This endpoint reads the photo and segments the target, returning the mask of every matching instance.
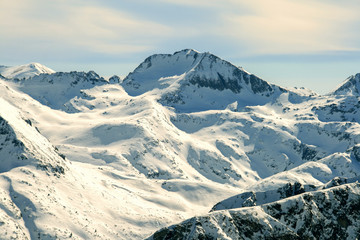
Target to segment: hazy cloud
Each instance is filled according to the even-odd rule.
[[[198,30],[204,34],[210,34],[217,38],[232,42],[245,49],[247,54],[287,54],[310,53],[326,51],[351,51],[360,49],[360,45],[357,40],[360,36],[356,28],[360,22],[359,14],[360,6],[357,1],[346,1],[346,4],[338,1],[321,1],[306,0],[302,1],[284,0],[275,0],[271,1],[263,0],[217,0],[207,1],[201,0],[197,1],[185,0],[171,0],[165,2],[179,5],[183,5],[207,8],[212,10],[210,18],[217,18],[216,25],[211,21],[211,28],[203,28]]]
[[[359,49],[359,46],[349,44],[351,38],[359,38],[357,34],[349,34],[350,30],[356,31],[350,27],[351,22],[358,21],[358,13],[357,9],[341,8],[340,4],[334,5],[311,1],[298,1],[284,0],[264,1],[260,0],[246,1],[238,1],[228,0],[232,3],[232,8],[231,12],[225,11],[221,13],[223,22],[223,26],[218,29],[218,33],[223,36],[227,36],[240,44],[246,45],[247,54],[263,54],[306,53],[326,51],[346,51]],[[248,9],[245,14],[242,9]],[[235,12],[238,8],[239,13]]]
[[[138,19],[125,12],[116,9],[112,9],[101,6],[82,5],[80,1],[71,1],[71,5],[67,2],[58,0],[50,1],[28,1],[14,0],[2,5],[0,9],[0,14],[5,21],[1,21],[0,26],[3,37],[2,41],[6,41],[11,42],[20,38],[25,39],[37,39],[43,42],[47,42],[61,46],[64,45],[75,46],[86,49],[90,51],[107,53],[105,54],[143,51],[154,47],[158,40],[172,33],[172,29],[163,24],[145,20]],[[53,16],[47,15],[53,13]],[[48,14],[44,14],[47,10]]]

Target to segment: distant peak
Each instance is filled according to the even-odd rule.
[[[198,51],[193,49],[184,49],[179,51],[178,51],[173,54],[174,55],[179,54],[183,54],[190,55],[202,53]]]
[[[37,67],[44,66],[39,63],[34,62],[32,63],[26,64],[30,67]]]
[[[353,95],[360,96],[360,73],[358,73],[356,74],[351,76],[346,79],[341,85],[336,88],[337,89],[333,91],[329,94],[338,95]]]
[[[196,99],[197,109],[225,108],[230,102],[223,99],[232,99],[231,102],[242,98],[248,100],[253,97],[255,103],[270,101],[269,98],[286,90],[271,84],[254,75],[249,73],[225,60],[209,52],[201,53],[192,49],[185,49],[171,54],[159,54],[149,57],[143,62],[120,83],[129,95],[136,96],[152,91],[160,91],[161,96],[159,100],[163,104],[171,106],[179,106],[183,109],[190,108],[195,103],[190,99]],[[221,96],[216,98],[212,94]]]
[[[25,78],[26,79],[43,73],[52,74],[50,73],[55,73],[55,71],[39,63],[33,62],[34,63],[30,63],[22,65],[10,67],[4,67],[0,69],[0,73],[5,77],[8,78],[16,78],[21,79]]]

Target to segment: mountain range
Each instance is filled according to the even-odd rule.
[[[200,53],[190,48],[170,54],[157,54],[149,57],[123,79],[115,75],[108,79],[93,72],[56,72],[38,63],[11,67],[0,66],[0,192],[0,239],[145,239],[277,239],[281,238],[296,239],[355,239],[360,236],[359,214],[360,200],[358,180],[360,176],[360,73],[349,77],[335,90],[322,96],[303,88],[286,88],[272,84],[210,53]]]

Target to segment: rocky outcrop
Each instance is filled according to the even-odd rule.
[[[360,184],[356,182],[313,192],[300,194],[296,196],[260,206],[258,206],[213,212],[205,216],[195,217],[178,224],[160,230],[149,238],[154,240],[167,239],[357,239],[360,235],[360,223],[359,219],[360,211]]]

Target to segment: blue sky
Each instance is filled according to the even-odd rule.
[[[360,72],[360,2],[356,0],[304,0],[300,1],[290,0],[196,0],[74,0],[70,1],[60,0],[13,0],[0,2],[0,65],[17,65],[32,62],[39,62],[57,71],[94,70],[103,76],[110,76],[114,74],[125,75],[132,70],[148,56],[155,53],[171,53],[186,48],[192,48],[202,52],[207,51],[240,66],[270,82],[285,86],[303,86],[324,94],[336,87],[348,76]]]

